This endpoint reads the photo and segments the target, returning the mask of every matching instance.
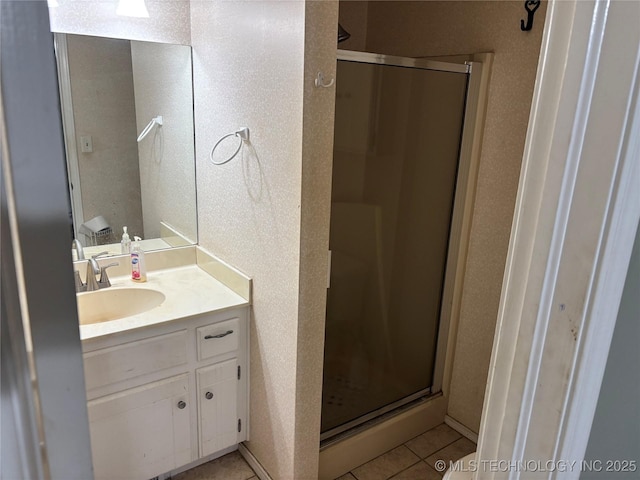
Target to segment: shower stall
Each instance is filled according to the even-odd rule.
[[[463,202],[459,184],[469,171],[464,151],[472,130],[465,118],[476,100],[477,81],[472,81],[472,73],[477,77],[483,65],[473,62],[447,62],[343,51],[339,51],[337,64],[334,151],[330,234],[331,270],[327,301],[321,439],[326,440],[416,400],[438,393],[442,386],[448,319],[446,304],[450,299]]]

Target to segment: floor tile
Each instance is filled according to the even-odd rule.
[[[466,438],[462,438],[458,440],[432,455],[425,460],[430,466],[435,468],[435,462],[439,460],[445,460],[448,469],[450,462],[454,462],[471,453],[476,450],[476,444],[475,444]]]
[[[418,462],[420,460],[416,455],[403,445],[402,445],[353,470],[351,473],[355,476],[357,480],[385,480]]]
[[[356,478],[350,473],[346,473],[346,474],[341,476],[334,480],[356,480]]]
[[[421,458],[425,458],[461,438],[461,435],[444,423],[405,443],[405,445]]]
[[[442,475],[437,472],[423,461],[422,461],[407,469],[392,477],[391,480],[442,480]]]
[[[255,478],[255,473],[237,451],[236,451],[175,476],[172,480],[247,480],[251,478]]]

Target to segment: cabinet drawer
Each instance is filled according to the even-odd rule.
[[[238,349],[239,330],[239,318],[233,318],[222,322],[201,327],[196,329],[198,349],[198,359],[201,361],[222,354],[234,351]]]
[[[98,350],[84,354],[85,381],[87,390],[108,385],[114,383],[187,363],[187,338],[186,329],[174,333],[162,335]]]

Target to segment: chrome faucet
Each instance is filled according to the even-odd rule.
[[[75,272],[75,276],[76,292],[94,291],[111,286],[111,284],[107,274],[107,269],[114,266],[118,266],[120,264],[116,262],[100,267],[97,261],[98,257],[108,254],[109,252],[105,251],[92,256],[87,262],[86,279],[86,283],[83,284],[80,278],[78,271]],[[100,274],[100,279],[96,281],[96,275]]]
[[[96,259],[100,256],[108,254],[109,253],[105,251],[92,256],[89,260],[87,265],[86,278],[86,291],[94,291],[99,290],[99,286],[95,276],[100,272],[100,268],[98,263]]]
[[[72,249],[75,248],[77,253],[77,260],[84,260],[85,258],[83,249],[82,245],[78,239],[74,239],[72,242]]]
[[[100,289],[110,287],[111,285],[107,272],[107,269],[114,266],[118,266],[119,264],[118,262],[114,262],[101,267],[100,272],[100,277],[98,281],[98,286]]]

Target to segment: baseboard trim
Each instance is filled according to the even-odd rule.
[[[272,478],[257,459],[243,443],[239,443],[238,446],[238,450],[241,455],[254,471],[260,480],[273,480]]]
[[[444,422],[450,427],[455,430],[462,435],[476,444],[478,443],[478,434],[474,432],[456,420],[446,414],[445,417]]]

